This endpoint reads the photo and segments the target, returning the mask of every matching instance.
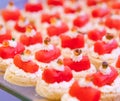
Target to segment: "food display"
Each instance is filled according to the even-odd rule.
[[[28,0],[23,9],[18,9],[14,3],[10,1],[7,6],[3,9],[1,9],[0,22],[0,73],[2,73],[3,79],[8,83],[20,87],[34,87],[35,92],[38,96],[48,100],[69,101],[120,101],[120,36],[120,0],[47,0],[43,1],[39,0]]]

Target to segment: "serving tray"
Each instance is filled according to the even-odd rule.
[[[4,80],[3,75],[0,75],[0,89],[4,90],[9,93],[13,95],[23,101],[49,101],[45,99],[36,94],[35,89],[35,87],[22,87],[14,85],[11,84]]]

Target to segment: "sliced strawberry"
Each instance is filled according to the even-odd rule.
[[[111,68],[110,66],[111,70],[110,74],[105,74],[107,75],[100,73],[102,72],[98,72],[94,74],[93,75],[93,83],[96,85],[102,87],[100,86],[109,85],[112,83],[113,83],[113,82],[116,78],[118,75],[118,73],[116,69],[112,67]]]
[[[25,6],[25,10],[29,12],[37,12],[43,9],[43,7],[41,3],[31,4],[33,3],[26,3]]]
[[[30,60],[26,62],[22,61],[21,58],[20,54],[16,54],[18,55],[15,55],[13,60],[15,65],[21,69],[23,69],[25,72],[34,73],[37,71],[38,71],[39,67],[38,65]]]
[[[89,19],[89,15],[88,14],[84,14],[84,15],[77,16],[74,20],[73,22],[74,26],[81,27],[82,27],[88,23]]]
[[[75,81],[70,88],[69,93],[72,97],[75,97],[81,101],[99,101],[100,99],[101,92],[97,89],[90,87],[91,86],[86,87],[82,87],[80,86],[78,81]],[[86,97],[86,93],[87,91],[87,95]]]
[[[19,10],[17,9],[14,11],[10,11],[12,10],[3,9],[5,10],[1,10],[3,11],[1,12],[4,20],[7,21],[12,20],[17,21],[19,18],[21,14]]]
[[[101,40],[104,35],[106,34],[106,31],[103,27],[102,31],[101,29],[95,29],[88,31],[88,38],[94,41]]]
[[[58,82],[59,83],[63,81],[70,81],[72,78],[72,73],[70,68],[66,66],[64,67],[64,71],[59,71],[51,68],[47,68],[43,71],[42,78],[44,80],[46,81],[44,82],[51,83]]]
[[[68,31],[69,29],[67,25],[68,24],[63,23],[59,26],[56,26],[52,25],[47,28],[47,34],[50,36],[55,36],[56,35],[57,36]]]
[[[56,47],[55,46],[53,50],[40,50],[35,53],[35,57],[38,61],[48,63],[53,60],[60,56],[61,52],[60,54],[60,49],[59,49]]]
[[[78,72],[81,71],[86,70],[90,68],[90,61],[88,57],[89,56],[84,56],[81,58],[83,59],[78,62],[74,62],[71,58],[65,58],[64,61],[64,65],[70,66],[69,67],[73,70]]]
[[[29,37],[25,35],[21,35],[20,38],[20,42],[27,46],[32,45],[38,43],[42,43],[42,38],[41,33],[37,32],[36,33],[34,36],[30,37]]]
[[[107,8],[103,7],[99,8],[101,7],[96,7],[98,8],[94,8],[92,11],[92,16],[95,17],[103,17],[109,14],[110,13],[110,9],[106,7]]]
[[[62,47],[65,48],[75,49],[76,48],[83,48],[84,46],[84,40],[85,42],[84,37],[82,34],[80,34],[76,37],[75,38],[71,38],[71,37],[64,34],[60,36],[61,40]]]

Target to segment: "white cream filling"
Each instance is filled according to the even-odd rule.
[[[29,24],[29,20],[27,19],[24,20],[26,21],[19,20],[18,23],[19,26],[24,27]]]
[[[50,62],[50,67],[54,68],[56,70],[60,71],[64,71],[65,66],[62,64],[61,65],[57,63],[57,59],[58,60],[57,58],[55,61]]]
[[[23,62],[27,62],[35,58],[31,55],[28,55],[24,54],[26,55],[21,55],[21,59]]]
[[[107,75],[108,73],[108,76],[111,72],[112,71],[110,67],[104,68],[101,66],[99,69],[101,73]]]
[[[15,11],[17,9],[15,5],[12,6],[8,4],[9,5],[5,8],[12,11]]]
[[[78,83],[79,83],[80,87],[90,87],[94,86],[93,82],[87,81],[86,82],[85,78],[81,78]]]
[[[82,54],[78,55],[79,56],[74,55],[74,52],[71,56],[71,57],[74,62],[78,62],[82,60],[83,57]]]
[[[34,52],[38,51],[42,49],[42,44],[38,43],[37,44],[31,45],[25,48],[31,51],[32,53],[36,53]]]
[[[30,73],[26,72],[23,70],[19,68],[14,65],[11,65],[9,68],[9,70],[17,76],[27,77],[28,78],[35,79],[37,77],[41,77],[42,71],[40,69],[36,72],[34,73]]]
[[[44,44],[42,46],[43,51],[44,50],[49,50],[47,51],[51,50],[54,50],[54,46],[51,44],[48,45]]]
[[[94,65],[91,64],[89,69],[77,72],[73,70],[72,71],[73,75],[75,78],[86,77],[86,75],[92,74],[97,72],[97,71]]]
[[[24,34],[28,37],[32,37],[36,35],[36,31],[33,29],[32,28],[31,32],[27,32]]]
[[[17,45],[17,42],[12,40],[8,40],[9,44],[9,46],[14,47],[14,49]]]
[[[61,98],[61,101],[78,101],[80,100],[75,97],[73,97],[68,93],[64,94]]]
[[[72,38],[76,38],[78,36],[78,32],[74,32],[70,31],[64,34]]]
[[[117,48],[113,50],[110,54],[106,54],[100,55],[98,53],[94,52],[94,48],[92,46],[90,49],[90,54],[93,58],[100,59],[102,61],[109,61],[107,60],[111,61],[115,60],[118,56],[119,53],[120,55],[120,48]]]
[[[51,83],[48,85],[51,89],[52,88],[59,90],[59,88],[67,89],[66,88],[68,89],[73,83],[74,81],[74,79],[71,79],[71,80],[67,82],[65,81],[63,81],[59,83],[55,82],[56,83]],[[46,82],[42,80],[45,84]]]
[[[99,88],[102,92],[107,93],[120,93],[120,86],[119,88],[120,84],[120,77],[118,76],[111,85],[106,85]]]

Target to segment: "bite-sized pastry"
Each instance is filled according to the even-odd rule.
[[[101,92],[101,100],[99,101],[112,101],[110,100],[115,101],[119,101],[120,97],[120,90],[118,89],[119,87],[120,82],[118,81],[120,81],[120,77],[116,68],[110,65],[106,62],[102,62],[102,64],[98,70],[98,72],[94,73],[90,76],[91,75],[88,75],[87,80],[88,80],[92,81],[94,85],[96,85]]]
[[[83,35],[80,33],[76,31],[69,31],[65,33],[60,35],[61,43],[61,47],[64,48],[68,48],[72,49],[79,48],[83,48],[85,45],[85,40],[84,35]]]
[[[85,13],[79,13],[81,14],[77,16],[73,21],[73,25],[78,27],[82,27],[86,25],[89,21],[90,19],[88,14],[84,12]]]
[[[34,29],[36,29],[33,21],[30,21],[27,17],[21,16],[20,16],[18,21],[16,23],[14,27],[14,28],[17,32],[18,34],[18,32],[23,33],[25,33],[27,26],[31,26],[29,25],[33,26]]]
[[[38,51],[35,52],[35,59],[40,62],[47,63],[49,63],[54,60],[58,58],[61,54],[61,52],[59,48],[52,44],[50,44],[50,38],[47,37],[44,41],[43,45],[41,47]]]
[[[15,6],[13,2],[9,2],[7,6],[5,6],[7,7],[1,10],[1,14],[5,22],[6,26],[6,28],[12,30],[10,29],[14,29],[15,22],[18,20],[21,15],[21,11]]]
[[[64,94],[61,99],[61,101],[88,101],[86,100],[91,101],[119,101],[120,95],[120,90],[118,90],[120,77],[118,74],[117,70],[113,67],[112,66],[108,66],[107,62],[103,62],[101,67],[100,68],[97,72],[92,74],[93,75],[89,75],[85,78],[82,78],[77,81],[74,82],[70,88],[68,93]],[[86,95],[87,92],[87,97]]]
[[[83,80],[79,80],[75,81],[74,82],[71,87],[70,87],[68,92],[62,96],[61,101],[102,101],[100,100],[101,94],[100,90],[99,90],[95,87],[91,86],[94,85],[90,82],[85,82],[84,78]]]
[[[14,21],[18,20],[21,14],[20,15],[20,10],[17,8],[16,7],[13,2],[9,2],[9,3],[6,8],[2,10],[2,14],[3,18],[5,21],[14,20]]]
[[[87,76],[85,75],[91,74],[96,72],[96,67],[95,69],[94,64],[93,66],[90,62],[89,56],[88,58],[87,54],[82,53],[82,50],[78,49],[74,49],[76,50],[73,50],[73,52],[71,56],[71,57],[64,58],[63,61],[64,59],[64,64],[65,66],[69,66],[71,68],[73,75],[74,78],[77,79],[82,78]]]
[[[82,33],[76,30],[77,29],[73,27],[71,30],[65,33],[60,35],[60,42],[61,40],[60,45],[62,49],[61,50],[63,56],[65,57],[69,57],[71,53],[71,51],[78,48],[83,49],[81,50],[85,53],[87,53],[87,50],[88,46],[85,41],[86,40],[86,36]]]
[[[22,11],[22,15],[23,15],[29,19],[30,21],[34,22],[34,24],[38,29],[40,25],[40,17],[41,13],[43,10],[43,6],[44,2],[43,4],[39,1],[41,0],[28,0],[28,1],[25,5],[24,9]]]
[[[109,85],[113,83],[113,81],[117,78],[118,74],[118,72],[116,68],[110,65],[106,62],[102,62],[102,63],[97,72],[93,73],[92,75],[88,75],[89,77],[87,78],[91,78],[93,83],[99,87],[101,87],[105,85]]]
[[[47,34],[51,37],[52,36],[58,36],[63,33],[67,32],[69,29],[68,25],[66,25],[68,24],[64,22],[59,19],[53,18],[52,20],[51,18],[51,23],[47,29],[45,30],[47,30]]]
[[[2,24],[0,24],[0,43],[1,43],[5,40],[11,40],[12,39],[12,35],[11,31],[6,29],[6,27]]]
[[[19,40],[21,43],[27,46],[33,45],[38,43],[42,43],[43,38],[42,40],[42,34],[41,33],[36,31],[31,25],[30,25],[26,27],[26,32],[25,33],[20,35]]]
[[[8,69],[7,67],[6,73],[5,71],[4,79],[9,82],[16,85],[23,86],[35,86],[38,78],[40,77],[42,72],[39,67],[34,61],[34,57],[29,50],[25,50],[23,54],[18,54],[14,56],[13,60],[13,64],[10,65]]]
[[[61,96],[68,91],[69,87],[70,87],[74,80],[72,77],[72,73],[70,68],[68,66],[64,66],[61,59],[57,59],[59,60],[52,62],[49,66],[45,68],[42,74],[42,77],[38,79],[36,87],[36,91],[39,95],[48,99],[55,100],[60,100]]]
[[[110,40],[109,42],[107,42],[100,40],[96,41],[92,47],[90,48],[89,49],[89,54],[88,55],[91,61],[91,63],[92,63],[97,67],[99,67],[102,62],[105,61],[106,61],[110,64],[112,64],[115,59],[116,59],[118,55],[117,54],[119,53],[120,49],[118,46],[118,42],[114,39]]]
[[[0,70],[1,72],[5,72],[6,68],[8,68],[12,63],[13,58],[15,55],[23,52],[25,48],[24,45],[18,42],[11,40],[7,40],[3,41],[0,47]]]

